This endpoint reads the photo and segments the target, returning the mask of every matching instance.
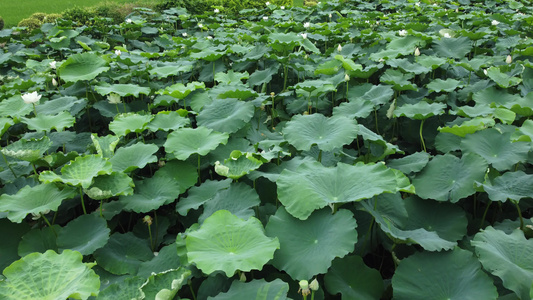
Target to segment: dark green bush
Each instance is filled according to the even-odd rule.
[[[31,31],[38,28],[42,25],[42,22],[37,19],[33,18],[27,18],[22,20],[18,23],[18,27],[26,27],[28,31]]]
[[[166,0],[155,6],[155,9],[160,11],[174,7],[181,7],[187,9],[188,12],[192,14],[202,14],[213,11],[215,7],[223,7],[224,14],[233,15],[237,15],[242,9],[260,8],[264,8],[266,1],[264,0]],[[280,6],[282,5],[287,6],[291,4],[292,0],[271,0],[270,3]]]
[[[4,21],[2,17],[0,15],[0,29],[1,31],[4,27]]]

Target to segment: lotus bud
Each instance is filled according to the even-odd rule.
[[[121,55],[121,51],[119,50],[115,50],[115,55],[120,56]]]
[[[303,27],[304,25],[304,28],[309,28],[310,26],[310,22],[305,22],[307,23],[304,23]]]
[[[505,62],[508,64],[511,64],[512,63],[512,59],[511,55],[508,55],[506,58]]]
[[[491,25],[496,26],[500,23],[500,22],[496,20],[492,20],[491,23]]]
[[[55,88],[58,84],[58,83],[55,78],[52,78],[52,83],[54,87],[55,85]]]
[[[400,29],[398,33],[399,35],[400,36],[406,36],[407,35],[407,31],[403,29],[401,31]]]
[[[310,294],[311,292],[309,288],[309,284],[307,280],[302,280],[298,282],[300,287],[298,291],[299,292],[304,296],[306,296]]]
[[[313,279],[309,285],[310,290],[315,291],[317,291],[319,288],[319,284],[317,280],[315,279],[317,278]]]
[[[263,19],[265,21],[269,20],[268,19],[268,16],[264,16]]]
[[[446,32],[446,34],[445,32],[443,36],[446,38],[451,38],[451,35],[450,34]]]
[[[146,215],[143,219],[143,223],[145,223],[149,226],[153,225],[152,224],[152,217],[148,215]]]
[[[187,37],[189,35],[185,32],[183,32],[182,35],[183,37]]]
[[[280,6],[280,9],[283,10],[285,9],[285,6]]]
[[[270,5],[270,2],[267,1],[265,4],[266,6]]]
[[[331,19],[332,18],[332,14],[331,13],[327,16]]]
[[[350,76],[347,74],[346,73],[344,78],[345,82],[348,82],[350,80]]]
[[[488,73],[487,69],[483,69],[483,72],[486,76]]]
[[[49,65],[52,69],[56,69],[57,65],[56,67],[57,62],[55,61],[53,61],[49,63]]]
[[[131,24],[132,22],[132,20],[128,18],[127,20],[126,18],[126,23]]]
[[[414,52],[414,56],[420,56],[421,52],[420,54],[420,51],[418,47],[416,47]]]
[[[207,36],[208,41],[209,40],[213,39],[213,37],[211,36]]]
[[[246,280],[246,274],[245,276],[244,272],[241,272],[239,277],[239,281],[244,282],[246,282],[247,278]]]
[[[340,52],[342,51],[342,46],[339,44],[337,48],[337,51]]]
[[[201,29],[203,29],[204,25],[200,23],[199,22],[198,27]]]
[[[307,34],[306,33],[302,33],[301,35],[303,39],[306,39],[307,38]]]
[[[218,13],[217,14],[221,11],[217,8],[215,8],[214,11],[214,13]]]
[[[41,97],[35,90],[34,92],[30,93],[23,94],[22,96],[21,96],[24,102],[28,104],[32,104],[35,103],[39,101]]]

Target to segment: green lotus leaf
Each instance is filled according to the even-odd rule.
[[[149,129],[153,132],[160,130],[167,131],[176,130],[180,128],[186,127],[190,125],[190,119],[182,116],[179,112],[175,111],[162,111],[157,113],[147,127]]]
[[[504,89],[499,89],[495,87],[489,87],[474,93],[472,97],[478,105],[489,106],[495,108],[506,108],[512,111],[517,114],[525,116],[529,116],[533,115],[533,110],[531,106],[531,101],[533,98],[533,93],[528,93],[525,97],[521,97],[518,93],[513,94]]]
[[[0,101],[0,117],[11,117],[16,123],[20,118],[30,114],[33,110],[33,106],[30,104],[24,103],[20,94]]]
[[[459,124],[451,124],[445,127],[438,127],[439,132],[451,133],[464,138],[467,134],[471,134],[478,131],[494,126],[496,122],[491,118],[487,118],[477,117],[475,118],[466,120]]]
[[[368,83],[367,83],[354,87],[350,87],[347,97],[350,102],[357,102],[363,100],[372,102],[375,106],[382,105],[390,102],[394,94],[394,90],[391,86],[383,85],[375,85]]]
[[[144,295],[140,288],[146,280],[143,278],[134,276],[136,277],[126,277],[123,281],[111,284],[100,292],[95,300],[122,300],[143,299]]]
[[[285,300],[290,286],[279,278],[267,283],[264,279],[257,280],[253,280],[249,282],[243,282],[235,280],[227,292],[221,293],[213,297],[209,296],[206,298],[209,300],[232,300],[237,299],[260,300]]]
[[[483,271],[478,260],[468,251],[456,247],[453,251],[441,252],[418,252],[411,256],[402,260],[397,268],[392,280],[394,299],[425,300],[450,299],[479,300],[477,299],[494,299],[498,298],[498,293],[490,278]]]
[[[74,186],[81,186],[86,189],[91,185],[94,177],[101,175],[110,174],[112,171],[112,164],[105,159],[96,155],[86,155],[77,157],[73,162],[61,168],[61,175],[57,175],[51,171],[44,171],[39,174],[39,180],[46,183],[55,182],[62,182]]]
[[[49,100],[35,107],[37,115],[45,114],[43,115],[56,115],[64,111],[68,111],[72,115],[74,116],[82,110],[87,104],[87,99],[79,99],[75,97],[67,96],[63,96],[65,97],[61,97],[51,100]]]
[[[112,85],[105,85],[95,86],[94,88],[97,93],[103,96],[113,93],[117,94],[122,97],[129,96],[139,97],[139,94],[149,95],[152,90],[148,87],[144,87],[134,84],[114,84]]]
[[[295,115],[286,125],[283,129],[283,133],[286,140],[298,150],[310,150],[312,146],[316,144],[319,149],[325,151],[331,151],[335,149],[351,143],[357,136],[358,132],[356,122],[344,117],[334,117],[328,118],[321,114],[314,114],[310,115]]]
[[[374,104],[370,101],[362,99],[358,101],[344,102],[337,106],[333,108],[333,116],[344,117],[351,119],[365,118],[369,116],[374,110]]]
[[[271,216],[266,227],[267,236],[279,238],[281,248],[275,254],[272,263],[275,267],[286,272],[295,280],[309,279],[318,274],[326,273],[332,262],[337,257],[343,257],[352,251],[357,239],[356,222],[352,212],[342,209],[331,215],[331,209],[323,209],[315,212],[308,218],[302,221],[291,216],[284,208],[280,206],[275,215]]]
[[[426,166],[429,160],[430,156],[427,152],[416,152],[416,153],[397,159],[392,159],[387,161],[387,166],[391,168],[396,169],[406,174],[419,172]]]
[[[38,139],[21,139],[15,142],[8,145],[0,150],[1,153],[7,156],[31,162],[34,162],[39,159],[42,158],[44,153],[52,146],[52,142],[50,140],[47,136],[43,136],[42,138]]]
[[[416,85],[409,81],[414,77],[414,74],[404,74],[399,70],[391,69],[387,69],[380,78],[381,82],[386,83],[392,85],[393,89],[397,91],[413,90],[417,91],[418,89]]]
[[[475,193],[474,182],[483,180],[486,171],[488,166],[486,161],[478,155],[472,153],[468,153],[459,158],[449,154],[435,156],[417,176],[413,180],[413,185],[415,186],[416,194],[422,198],[427,199],[434,199],[440,201],[449,201],[454,203],[462,199]]]
[[[144,213],[155,210],[164,205],[174,202],[178,197],[180,193],[180,185],[171,178],[159,176],[154,177],[135,182],[135,192],[133,195],[121,196],[119,200],[124,206],[125,210],[138,212],[139,213]]]
[[[443,58],[435,56],[422,55],[415,58],[415,61],[421,65],[432,69],[434,70],[438,68],[447,62],[446,58]]]
[[[506,74],[501,72],[500,68],[496,67],[491,67],[487,69],[487,76],[495,82],[501,87],[506,88],[518,85],[522,82],[522,79],[517,77],[510,76]]]
[[[363,66],[360,64],[356,64],[353,60],[349,58],[345,58],[344,56],[340,55],[335,55],[335,57],[334,58],[342,63],[343,68],[348,71],[357,71],[355,70],[361,71],[363,70]]]
[[[375,164],[367,164],[359,163],[353,166],[342,163],[333,168],[328,168],[317,162],[301,164],[294,172],[287,169],[282,172],[277,180],[278,196],[280,201],[291,215],[302,220],[307,219],[313,211],[335,203],[343,203],[364,200],[383,193],[395,193],[399,191],[411,191],[410,182],[404,174],[399,174],[381,163]]]
[[[264,162],[260,159],[256,158],[252,153],[247,152],[243,153],[238,150],[232,151],[232,153],[230,158],[224,160],[224,162],[222,165],[219,161],[215,162],[215,172],[220,175],[226,177],[233,179],[238,179],[254,170],[258,169]]]
[[[516,113],[510,109],[498,107],[500,108],[495,108],[493,114],[494,118],[498,119],[504,124],[511,124],[515,121],[517,113]]]
[[[420,120],[424,120],[430,117],[437,115],[443,114],[447,104],[437,103],[432,103],[430,104],[424,101],[421,101],[415,104],[405,104],[399,107],[394,110],[394,116],[398,117],[403,116],[413,119]]]
[[[158,255],[153,258],[149,261],[142,262],[136,275],[141,277],[146,278],[150,277],[152,273],[159,273],[170,270],[179,268],[181,264],[179,255],[178,257],[177,247],[175,243],[171,244],[163,247],[159,250]]]
[[[85,215],[82,215],[71,221],[59,231],[57,238],[57,245],[60,250],[64,250],[68,249],[80,252],[83,255],[90,255],[96,250],[104,246],[108,242],[110,230],[107,226],[107,222],[102,218],[95,214],[89,214]]]
[[[410,73],[418,75],[421,74],[425,74],[430,72],[433,70],[429,67],[427,67],[415,62],[415,63],[411,62],[409,59],[405,58],[398,58],[394,59],[387,60],[387,64],[391,66],[392,67],[401,69],[402,71],[406,73]]]
[[[113,172],[108,175],[101,175],[94,178],[90,188],[84,190],[85,194],[92,199],[97,200],[102,200],[117,196],[126,195],[133,195],[133,190],[134,184],[132,179],[126,174],[118,172]]]
[[[437,251],[453,249],[457,244],[457,240],[461,239],[466,233],[466,219],[463,211],[448,203],[441,203],[424,200],[422,201],[414,197],[403,200],[399,194],[385,194],[377,197],[377,202],[367,201],[361,202],[363,208],[373,216],[376,222],[385,233],[397,243],[401,242],[410,244],[414,243],[418,244],[428,251]],[[444,214],[443,212],[449,213],[449,216]],[[415,206],[420,204],[420,208]]]
[[[190,209],[198,209],[202,205],[207,202],[211,200],[217,195],[220,190],[227,189],[230,185],[232,181],[230,179],[226,179],[221,181],[215,181],[207,180],[203,182],[200,186],[195,186],[191,187],[187,194],[187,198],[181,198],[176,205],[176,211],[181,215],[185,217]]]
[[[448,58],[452,58],[461,59],[471,51],[472,47],[472,42],[466,37],[461,37],[457,38],[443,38],[439,40],[434,40],[434,48],[437,54],[442,57]]]
[[[149,242],[145,240],[135,237],[131,231],[125,234],[117,233],[112,234],[107,244],[102,248],[100,248],[94,252],[94,256],[98,265],[114,275],[131,274],[136,274],[142,262],[151,260],[154,256],[149,246]]]
[[[140,133],[147,129],[147,126],[153,118],[153,115],[142,115],[134,113],[118,114],[113,121],[109,125],[109,129],[114,132],[116,136],[121,137],[126,135],[131,132]]]
[[[177,83],[172,85],[168,87],[163,90],[158,91],[157,94],[167,95],[171,95],[173,97],[177,99],[182,99],[184,98],[192,92],[198,89],[204,89],[206,85],[202,82],[198,82],[194,81],[194,82],[187,83],[187,85],[185,85],[181,83]],[[156,104],[158,103],[153,103]]]
[[[502,175],[495,178],[488,182],[483,183],[483,187],[492,201],[499,201],[504,202],[508,199],[518,201],[524,198],[529,198],[533,197],[533,176],[520,171],[516,171],[514,172],[507,172]]]
[[[220,132],[232,133],[237,131],[247,125],[253,116],[255,111],[255,108],[252,102],[246,102],[231,98],[221,100],[216,100],[204,106],[196,118],[197,124],[214,130]]]
[[[100,74],[105,71],[109,70],[106,60],[102,58],[95,53],[90,53],[86,52],[84,53],[71,55],[66,61],[61,64],[57,71],[61,79],[67,82],[85,81],[89,81],[95,78]]]
[[[193,69],[193,64],[188,61],[180,61],[176,63],[174,62],[159,62],[156,66],[149,70],[149,75],[154,75],[159,78],[166,78],[170,76],[174,76],[183,73],[189,72]]]
[[[53,184],[40,184],[32,187],[25,186],[12,195],[6,194],[0,195],[0,211],[7,212],[7,218],[13,222],[20,223],[29,214],[39,215],[49,210],[56,211],[63,200],[73,197],[73,192],[69,189],[60,190]]]
[[[439,92],[448,92],[448,93],[453,91],[459,87],[462,87],[461,81],[456,80],[451,78],[449,78],[445,80],[439,79],[435,79],[431,81],[431,82],[427,84],[427,88],[432,91]]]
[[[470,117],[470,118],[482,116],[488,116],[494,114],[495,110],[495,108],[491,108],[491,107],[480,104],[476,104],[475,106],[468,106],[466,105],[457,107],[453,112],[453,113],[463,117]]]
[[[166,151],[175,155],[177,159],[185,160],[193,154],[197,154],[203,156],[207,155],[211,151],[217,148],[221,144],[226,144],[228,140],[229,136],[227,133],[223,133],[215,132],[211,129],[202,126],[195,128],[181,128],[168,134],[167,140],[164,145]]]
[[[378,270],[370,268],[365,264],[360,256],[347,256],[343,258],[338,258],[334,260],[330,269],[324,277],[325,286],[330,294],[336,294],[341,293],[343,299],[356,299],[367,300],[380,299],[383,293],[383,280]]]
[[[62,131],[66,128],[72,127],[76,120],[69,112],[63,111],[63,112],[53,115],[38,114],[37,116],[32,118],[28,118],[22,117],[21,121],[27,125],[29,129],[39,131],[46,131],[48,132],[55,128],[58,131]]]
[[[533,278],[533,257],[530,255],[533,250],[533,240],[526,239],[523,232],[518,229],[509,234],[493,228],[489,226],[482,231],[476,234],[471,243],[475,248],[476,253],[483,267],[492,274],[500,278],[503,282],[504,287],[514,292],[521,299],[529,299],[531,284],[531,278]]]
[[[531,147],[529,142],[511,142],[511,133],[502,133],[492,127],[466,136],[461,143],[461,150],[465,153],[474,153],[479,155],[483,158],[496,169],[500,171],[504,171],[512,169],[515,164],[519,162],[525,162],[528,157],[528,153]]]
[[[43,253],[50,250],[58,251],[57,242],[57,234],[63,229],[58,225],[53,225],[50,227],[36,228],[32,229],[22,236],[17,249],[18,256],[22,257],[29,254],[36,252]]]
[[[99,277],[90,269],[93,264],[87,264],[82,262],[82,255],[77,251],[65,250],[60,255],[50,249],[44,253],[32,253],[15,262],[5,269],[3,273],[6,279],[0,282],[0,298],[8,300],[33,299],[51,300],[72,298],[85,300],[89,297],[98,295],[100,284]]]
[[[260,203],[259,197],[255,190],[243,183],[232,183],[227,189],[219,190],[212,199],[209,200],[204,203],[204,209],[202,214],[198,218],[198,222],[201,223],[207,218],[217,211],[222,210],[227,210],[235,216],[244,220],[248,219],[255,214],[254,210],[251,208],[259,205]]]
[[[295,85],[294,88],[298,90],[302,90],[306,92],[310,93],[317,90],[321,91],[322,93],[330,91],[335,91],[335,87],[330,81],[317,79],[313,80],[309,79],[311,80],[306,80]]]
[[[342,64],[343,65],[341,61],[339,60],[332,59],[320,64],[316,68],[314,72],[315,75],[321,74],[330,75],[334,75],[338,74],[341,69]],[[336,56],[343,57],[339,55],[338,55]]]
[[[179,192],[180,194],[184,193],[187,189],[194,185],[198,182],[198,175],[196,167],[186,162],[174,160],[168,162],[155,173],[154,176],[155,177],[171,178],[175,182],[179,184]]]
[[[199,52],[195,52],[190,54],[190,57],[196,59],[200,59],[211,62],[217,61],[220,58],[226,54],[226,51],[217,51],[220,50],[215,47],[210,47]]]
[[[269,41],[268,45],[278,52],[291,52],[303,39],[301,36],[294,32],[281,33],[276,32],[268,34],[268,41]]]
[[[215,97],[221,99],[233,98],[243,100],[249,99],[250,98],[259,96],[259,94],[252,89],[242,84],[235,84],[233,85],[218,85],[216,90],[211,90],[212,92],[216,92],[217,96]]]
[[[179,290],[183,285],[187,283],[187,278],[191,275],[191,271],[185,268],[177,268],[179,269],[168,270],[157,274],[153,273],[141,287],[141,289],[146,299],[167,300],[171,300],[175,299],[175,296]]]
[[[91,134],[91,138],[98,154],[103,157],[106,158],[110,158],[114,155],[114,151],[116,147],[120,140],[119,136],[110,135],[99,137],[95,133]]]
[[[387,44],[386,49],[396,51],[400,54],[404,55],[408,55],[413,53],[416,47],[423,47],[427,44],[422,38],[411,35],[407,35],[409,36],[394,38]]]
[[[30,230],[30,225],[27,223],[14,223],[10,221],[6,218],[2,218],[0,221],[0,225],[3,229],[2,242],[2,247],[0,247],[0,270],[4,269],[16,260],[20,258],[17,249],[22,237]]]
[[[118,172],[130,172],[138,168],[144,168],[147,164],[157,162],[158,160],[154,154],[159,150],[159,146],[152,144],[137,143],[130,146],[118,148],[116,152],[109,160],[113,166],[113,171]]]
[[[8,128],[14,125],[14,121],[10,118],[0,117],[0,138],[8,129]]]
[[[187,256],[189,261],[194,264],[206,274],[210,274],[217,270],[222,271],[229,277],[233,276],[237,270],[247,272],[253,269],[261,269],[268,261],[272,259],[276,250],[281,248],[277,238],[270,238],[265,236],[263,227],[260,221],[253,217],[245,221],[235,216],[228,211],[221,210],[216,212],[206,219],[199,229],[191,232],[187,235],[186,240]]]
[[[249,76],[248,80],[248,84],[252,87],[261,85],[270,82],[272,79],[273,75],[277,74],[278,70],[278,68],[268,68],[264,70],[257,70]]]
[[[226,73],[220,72],[215,74],[215,79],[218,83],[229,84],[227,85],[236,84],[242,84],[241,80],[250,78],[249,77],[249,73],[245,71],[246,72],[235,72],[232,70],[230,70]]]

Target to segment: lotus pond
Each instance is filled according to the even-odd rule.
[[[120,24],[97,18],[90,27],[62,20],[30,32],[21,27],[0,30],[0,230],[3,242],[0,251],[0,299],[17,299],[525,299],[533,299],[533,199],[533,69],[532,8],[526,1],[441,1],[330,1],[306,8],[291,8],[270,4],[229,17],[221,7],[197,16],[177,7],[160,13],[140,8]]]

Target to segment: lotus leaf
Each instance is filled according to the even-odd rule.
[[[82,215],[71,221],[59,231],[57,238],[57,245],[59,249],[64,251],[68,249],[80,252],[83,255],[90,255],[96,250],[104,246],[108,242],[110,230],[107,226],[107,222],[102,218],[95,214],[89,214],[85,215]]]
[[[39,114],[35,117],[31,118],[27,118],[23,117],[21,119],[23,123],[27,124],[29,129],[40,131],[46,131],[48,132],[55,128],[58,131],[62,131],[66,128],[72,127],[75,123],[75,119],[69,112],[63,111],[55,115],[51,115]]]
[[[21,139],[8,145],[0,150],[2,154],[19,159],[31,162],[34,162],[39,159],[43,157],[44,152],[46,152],[52,145],[52,143],[48,137],[45,136],[39,139],[29,139],[31,140]]]
[[[105,159],[96,155],[86,155],[77,157],[73,162],[61,168],[61,175],[57,175],[51,171],[44,171],[39,174],[39,180],[46,183],[55,182],[62,182],[74,186],[80,186],[86,189],[91,185],[93,178],[99,175],[110,174],[112,171],[112,164]]]
[[[124,206],[124,209],[141,213],[145,213],[157,209],[162,206],[173,202],[177,199],[180,193],[180,185],[171,178],[160,176],[154,177],[135,182],[135,193],[132,195],[121,196],[119,200]]]
[[[483,183],[483,187],[492,201],[499,201],[504,202],[508,199],[518,201],[524,198],[529,198],[533,197],[533,175],[527,174],[521,171],[517,171],[513,172],[507,172],[502,175],[495,178],[488,182]]]
[[[289,285],[280,279],[276,279],[270,282],[267,282],[262,279],[260,280],[254,280],[247,282],[234,281],[228,291],[224,293],[220,293],[216,296],[206,298],[209,300],[229,300],[238,299],[261,300],[285,300],[289,289]]]
[[[185,160],[193,154],[197,154],[202,156],[206,155],[211,151],[215,149],[218,145],[227,143],[229,136],[227,133],[223,133],[215,132],[211,129],[202,126],[195,128],[181,128],[172,132],[168,135],[167,140],[164,145],[166,151],[175,155],[177,159]]]
[[[141,289],[144,295],[145,299],[166,300],[173,300],[179,290],[183,285],[187,283],[187,278],[191,275],[191,271],[185,268],[181,268],[168,270],[164,272],[156,274],[154,272],[141,287]]]
[[[231,98],[221,100],[216,100],[203,106],[196,119],[199,126],[203,126],[214,130],[220,132],[233,133],[244,127],[250,121],[254,114],[255,108],[251,102],[246,102]]]
[[[114,120],[109,124],[109,129],[114,132],[116,136],[121,137],[126,135],[131,132],[140,133],[147,129],[147,126],[154,117],[151,115],[144,115],[133,113],[128,113],[122,114],[116,116]]]
[[[115,84],[111,85],[105,85],[95,86],[96,92],[103,96],[113,93],[117,94],[122,97],[129,96],[139,97],[139,94],[149,95],[151,91],[149,87],[144,87],[134,84]]]
[[[404,116],[413,119],[420,120],[424,120],[430,117],[437,115],[443,114],[446,107],[446,105],[441,103],[432,103],[430,104],[424,101],[421,101],[415,104],[405,104],[399,107],[394,110],[394,115],[397,117]]]
[[[254,189],[243,183],[232,183],[227,189],[219,190],[211,200],[204,202],[204,209],[202,214],[198,218],[199,223],[202,223],[207,218],[217,211],[220,210],[226,210],[230,212],[234,215],[244,220],[248,219],[255,214],[252,208],[260,204],[259,196]]]
[[[137,143],[127,147],[123,147],[119,148],[113,156],[109,160],[113,166],[113,171],[118,172],[130,172],[135,169],[140,168],[144,168],[147,164],[157,162],[157,158],[154,154],[159,150],[159,147],[153,144]]]
[[[111,174],[101,175],[93,178],[93,182],[89,188],[84,190],[88,197],[95,200],[102,200],[117,196],[126,195],[133,195],[133,190],[134,184],[132,178],[126,174],[117,172],[112,172]]]
[[[59,74],[61,79],[67,82],[88,81],[93,79],[103,72],[109,70],[106,60],[99,56],[95,53],[87,53],[76,54],[72,55],[64,62],[61,65],[57,70],[58,74]]]
[[[184,117],[177,111],[161,111],[156,114],[152,121],[148,124],[147,128],[154,132],[160,130],[167,131],[176,130],[180,128],[186,127],[190,124],[190,120]]]
[[[136,237],[130,232],[124,234],[118,233],[112,234],[108,242],[104,247],[99,249],[94,252],[94,256],[98,265],[110,273],[118,275],[127,274],[136,274],[142,262],[151,260],[154,256],[149,246],[147,241]]]

